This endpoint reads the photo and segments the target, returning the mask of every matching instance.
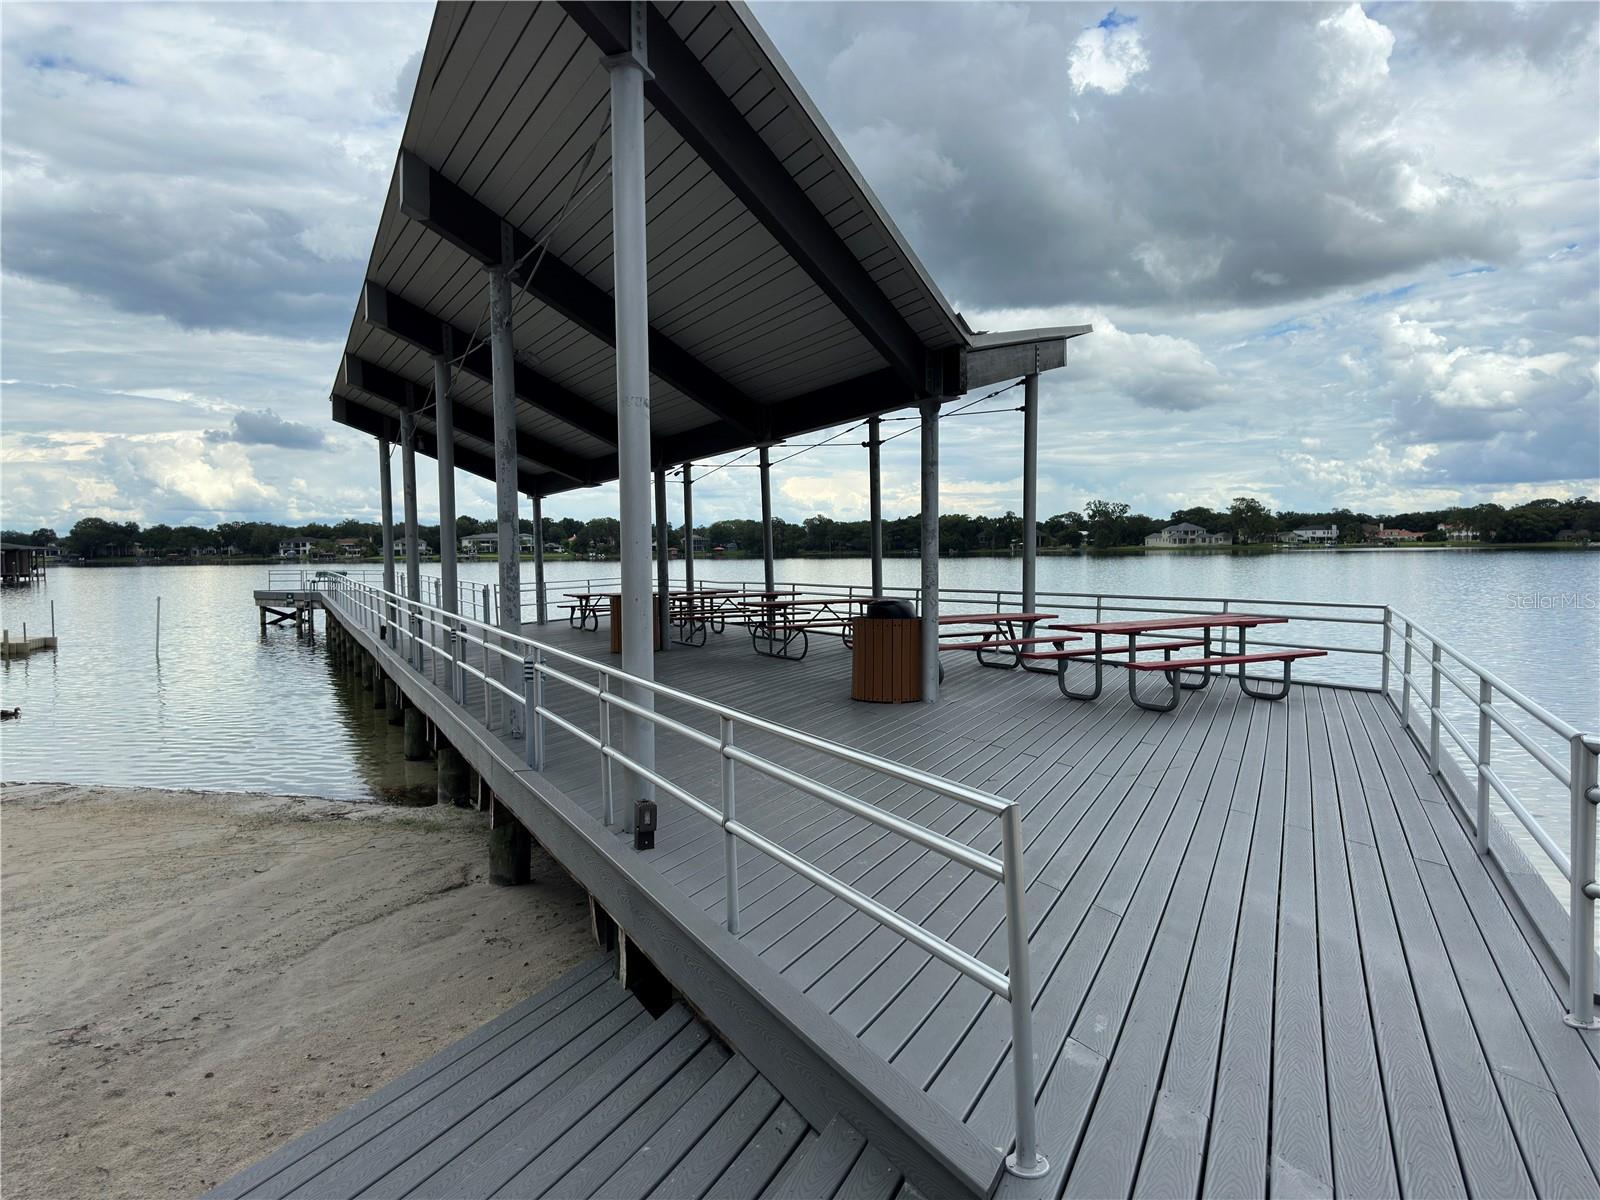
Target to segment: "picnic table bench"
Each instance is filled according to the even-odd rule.
[[[1288,695],[1293,661],[1303,658],[1321,656],[1327,651],[1293,648],[1251,653],[1246,648],[1246,630],[1262,625],[1287,623],[1288,617],[1238,613],[1199,614],[1143,619],[1051,625],[1052,630],[1094,636],[1094,647],[1076,651],[1022,652],[1025,658],[1056,661],[1059,687],[1064,697],[1091,701],[1101,693],[1105,665],[1127,670],[1129,696],[1139,707],[1162,713],[1176,708],[1182,690],[1200,690],[1209,684],[1213,670],[1237,665],[1240,688],[1251,699],[1280,700]],[[1280,662],[1283,666],[1281,681],[1271,689],[1253,687],[1245,667],[1257,662]],[[1137,673],[1162,672],[1171,690],[1164,700],[1148,700],[1138,695]],[[1074,690],[1067,685],[1067,664],[1083,657],[1094,663],[1094,684],[1089,690]],[[1234,654],[1212,654],[1212,630],[1237,629],[1240,649]],[[1200,637],[1174,638],[1166,635],[1160,642],[1138,642],[1141,635],[1162,635],[1198,630]],[[1173,651],[1201,647],[1200,658],[1173,659]],[[1124,645],[1107,648],[1103,641],[1108,635],[1125,638]],[[1161,659],[1140,661],[1139,652],[1161,651]],[[1200,672],[1199,681],[1185,680],[1184,673]]]

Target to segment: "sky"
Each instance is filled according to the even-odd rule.
[[[1041,511],[1049,515],[1107,497],[1154,515],[1249,493],[1276,509],[1392,511],[1600,492],[1600,11],[1594,4],[968,4],[781,2],[752,9],[946,295],[976,329],[1092,323],[1041,385]],[[83,515],[168,524],[376,517],[374,442],[332,422],[327,399],[358,293],[432,12],[431,5],[6,5],[0,6],[0,519],[7,528],[66,527]],[[944,511],[1021,510],[1019,389],[941,429]],[[854,435],[774,468],[774,509],[784,518],[866,516],[866,457]],[[743,464],[710,474],[694,490],[697,523],[758,512],[757,473]],[[916,436],[884,448],[886,513],[917,511]],[[615,515],[614,485],[549,498],[550,516]],[[493,485],[460,474],[457,511],[488,517]],[[423,519],[437,513],[431,463],[420,471]]]

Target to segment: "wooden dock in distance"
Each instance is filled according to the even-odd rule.
[[[314,610],[321,605],[318,595],[313,589],[266,589],[254,591],[254,600],[258,613],[260,632],[264,637],[269,626],[280,626],[292,623],[298,633],[314,629]]]
[[[1473,845],[1453,804],[1389,704],[1375,693],[1298,684],[1282,704],[1250,702],[1232,682],[1215,683],[1174,714],[1151,714],[1109,694],[1091,705],[1063,701],[1050,677],[988,670],[952,657],[940,706],[851,704],[849,654],[828,640],[799,663],[756,656],[738,629],[656,657],[657,677],[674,687],[1017,799],[1024,806],[1041,1143],[1052,1173],[1032,1182],[993,1173],[969,1193],[1012,1197],[1274,1194],[1568,1196],[1600,1195],[1600,1035],[1563,1024],[1560,967]],[[740,934],[721,926],[723,844],[718,829],[665,797],[655,849],[643,853],[601,822],[594,751],[553,732],[542,774],[522,765],[522,747],[481,727],[481,690],[458,706],[399,655],[357,630],[371,653],[549,851],[582,881],[727,1043],[766,1076],[815,1130],[826,1127],[812,1071],[785,1066],[795,1028],[840,1032],[826,1058],[881,1110],[848,1120],[925,1195],[957,1194],[949,1158],[977,1169],[960,1136],[996,1152],[1010,1137],[1007,1009],[956,973],[778,865],[744,858]],[[816,800],[751,778],[740,787],[740,820],[988,962],[1004,965],[993,886]],[[984,849],[993,826],[904,786],[861,798]],[[718,761],[702,747],[661,738],[657,768],[684,787],[713,790]],[[605,660],[608,635],[548,625],[535,636]],[[549,691],[546,702],[579,728],[596,729],[593,699]],[[937,1156],[920,1157],[910,1126],[948,1147],[940,1185],[925,1182]],[[478,1153],[509,1154],[522,1126],[506,1125]],[[821,779],[847,791],[861,782],[841,768]]]

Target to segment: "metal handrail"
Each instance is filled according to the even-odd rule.
[[[1475,804],[1471,815],[1476,851],[1484,857],[1497,857],[1489,831],[1501,822],[1490,806],[1496,794],[1568,883],[1568,1023],[1584,1028],[1600,1027],[1595,1011],[1596,907],[1600,886],[1596,881],[1596,810],[1600,803],[1600,736],[1581,732],[1412,619],[1387,609],[1384,630],[1385,695],[1407,729],[1411,729],[1412,692],[1425,686],[1429,771],[1442,777],[1447,754],[1454,755],[1440,735],[1446,734],[1459,751],[1465,774],[1476,779]],[[1496,726],[1568,792],[1571,843],[1565,852],[1494,764],[1492,735]],[[1443,709],[1442,683],[1450,682],[1478,714],[1475,746]],[[1513,718],[1507,707],[1537,721],[1569,745],[1569,762],[1564,765]],[[1387,684],[1390,667],[1399,671],[1401,699],[1397,704]],[[1414,653],[1426,655],[1426,668],[1414,668]],[[1401,655],[1393,653],[1397,640]]]
[[[1007,1159],[1008,1170],[1032,1178],[1049,1167],[1037,1146],[1032,1039],[1032,1003],[1020,804],[1016,802],[723,705],[550,644],[359,581],[336,577],[322,580],[323,591],[343,615],[369,629],[403,655],[411,668],[438,681],[441,667],[447,672],[451,702],[466,707],[466,675],[484,682],[484,723],[493,727],[491,693],[504,697],[511,735],[523,737],[525,762],[536,771],[544,769],[546,722],[599,751],[604,821],[616,824],[615,764],[641,783],[682,801],[688,811],[721,827],[725,844],[725,923],[731,934],[740,929],[739,875],[735,843],[744,842],[1009,1002],[1012,1022],[1016,1150]],[[1003,887],[1010,964],[1004,973],[771,840],[736,818],[735,766],[750,768],[998,882]],[[933,793],[1000,820],[1000,858],[887,811],[734,743],[739,729],[755,731]],[[614,744],[608,713],[616,708],[715,751],[721,763],[721,806],[706,801]],[[593,737],[544,703],[546,682],[568,685],[599,702],[600,737]],[[717,719],[717,737],[655,710],[656,698],[672,701]],[[514,663],[521,667],[520,693],[495,677]],[[625,804],[623,829],[632,830],[632,812]],[[471,646],[477,648],[477,667],[467,661]],[[592,686],[578,674],[594,675]]]

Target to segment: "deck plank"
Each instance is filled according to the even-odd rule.
[[[821,638],[803,663],[761,659],[733,634],[656,657],[657,677],[674,687],[1016,799],[1023,816],[1039,1127],[1051,1171],[1037,1182],[1002,1177],[996,1196],[1027,1200],[1075,1195],[1600,1194],[1600,1140],[1587,1135],[1600,1104],[1600,1040],[1562,1025],[1560,994],[1388,699],[1297,684],[1282,704],[1249,701],[1232,678],[1216,679],[1168,715],[1140,710],[1114,685],[1093,704],[1063,700],[1050,676],[986,669],[951,655],[939,706],[850,704],[848,652]],[[472,1190],[636,1200],[645,1195],[905,1195],[914,1190],[857,1134],[811,1128],[735,1051],[669,1039],[641,1062],[600,1055],[592,1036],[546,1067],[515,1069],[505,1020],[450,1061],[313,1138],[253,1178],[340,1189],[376,1169],[364,1195],[451,1194],[476,1170]],[[742,943],[989,1145],[1011,1146],[1010,1005],[772,860],[741,854]],[[988,880],[774,779],[739,769],[741,819],[1000,970],[1007,966],[1001,892]],[[995,819],[824,753],[751,729],[739,744],[989,854],[1000,848]],[[721,922],[723,846],[718,826],[663,797],[656,849],[640,855],[714,922]],[[544,773],[593,816],[600,813],[593,751],[553,734]],[[663,734],[657,753],[665,774],[715,805],[721,776],[716,754]],[[558,627],[539,635],[605,661],[604,636]],[[652,1026],[629,1011],[613,1015],[608,1045],[633,1047]],[[569,695],[555,703],[583,729],[597,728],[593,700]],[[715,720],[668,698],[661,710],[709,732]]]

